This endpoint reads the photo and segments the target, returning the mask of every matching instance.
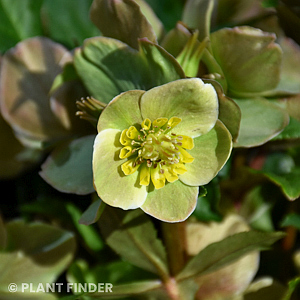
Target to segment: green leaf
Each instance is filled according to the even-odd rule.
[[[104,210],[106,205],[100,198],[92,203],[82,215],[79,220],[79,224],[88,225],[90,225],[96,222],[97,222]]]
[[[66,209],[70,215],[72,219],[74,225],[83,239],[86,244],[91,250],[95,252],[99,251],[104,248],[104,243],[100,237],[99,233],[97,232],[93,226],[88,226],[80,224],[79,225],[79,220],[81,216],[81,211],[74,205],[70,203],[69,203],[67,204],[66,205]]]
[[[0,251],[4,249],[6,245],[6,240],[7,236],[6,231],[2,218],[0,216]]]
[[[179,296],[181,299],[190,300],[194,300],[196,296],[196,294],[199,289],[199,285],[193,279],[191,280],[187,280],[177,283],[178,288],[179,292]],[[163,297],[162,300],[164,299]]]
[[[271,278],[267,277],[260,279],[250,284],[250,285],[245,292],[243,296],[244,296],[243,300],[282,300],[282,299],[286,293],[287,289],[284,285]]]
[[[89,297],[98,299],[115,299],[115,297],[121,297],[120,300],[127,296],[129,297],[125,299],[131,300],[133,296],[137,296],[140,299],[145,299],[152,300],[150,299],[161,300],[170,299],[170,291],[168,294],[166,287],[161,281],[157,280],[149,280],[145,281],[142,281],[119,285],[114,285],[112,289],[112,293],[99,293],[87,294]],[[188,300],[194,300],[195,296],[198,286],[193,280],[187,280],[178,284],[176,282],[172,282],[168,283],[173,286],[169,289],[173,288],[178,294],[178,298]]]
[[[296,158],[287,153],[283,152],[275,152],[268,155],[264,164],[263,168],[260,170],[249,170],[253,174],[261,174],[274,183],[279,186],[286,197],[290,200],[294,200],[300,196],[300,188],[298,183],[300,179],[300,168],[297,162],[297,151],[296,154]]]
[[[285,152],[274,152],[268,154],[264,163],[262,170],[263,172],[272,173],[273,173],[277,175],[281,175],[290,173],[294,168],[295,166],[295,161],[292,156]]]
[[[39,173],[45,181],[60,191],[82,195],[88,194],[94,192],[92,166],[92,158],[93,146],[95,135],[88,135],[75,140],[69,141],[58,147],[54,150],[43,164]],[[78,172],[75,170],[81,170]]]
[[[44,30],[45,30],[50,38],[61,43],[70,48],[74,48],[82,44],[83,40],[87,38],[100,35],[99,30],[94,25],[89,18],[89,11],[92,1],[93,0],[66,0],[62,1],[58,0],[44,0],[42,9],[43,23]]]
[[[163,294],[166,298],[166,292],[162,290],[162,285],[161,281],[157,280],[151,280],[147,281],[144,281],[125,284],[121,285],[113,286],[112,291],[112,293],[108,292],[92,293],[87,294],[88,297],[99,299],[108,299],[116,297],[122,297],[142,294],[150,292],[157,291],[160,295]],[[154,298],[157,299],[163,299],[160,297],[158,298]]]
[[[262,174],[266,177],[271,181],[280,187],[285,196],[290,200],[294,200],[298,198],[300,195],[300,188],[299,184],[300,176],[300,168],[298,167],[294,167],[291,172],[284,174],[277,174],[270,172],[259,171],[251,170],[251,173],[258,174]]]
[[[257,272],[259,265],[259,251],[253,251],[218,270],[205,275],[194,278],[193,279],[198,283],[199,287],[197,294],[206,299],[231,299],[232,295],[237,295],[244,291],[252,280]],[[241,232],[248,231],[249,227],[246,221],[238,215],[234,214],[229,214],[220,222],[211,222],[207,224],[200,222],[191,222],[187,224],[187,250],[188,254],[193,256],[196,255],[207,246],[215,242],[223,240],[224,238],[236,233]]]
[[[139,38],[146,38],[152,42],[156,43],[156,36],[152,27],[146,18],[142,13],[138,4],[132,0],[121,0],[117,1],[113,0],[94,0],[91,8],[90,15],[93,22],[100,30],[104,36],[111,37],[126,43],[133,48],[137,49],[139,48],[138,41]]]
[[[106,239],[107,244],[111,247],[122,257],[133,264],[144,269],[159,275],[165,279],[168,275],[168,271],[166,254],[161,241],[157,238],[155,229],[150,218],[145,215],[142,211],[137,209],[126,213],[125,211],[107,206],[99,221],[101,231]]]
[[[89,265],[86,261],[82,260],[74,261],[68,270],[67,274],[67,278],[68,282],[77,283],[92,283],[96,284],[101,283],[111,283],[114,285],[134,282],[143,280],[156,279],[156,275],[153,274],[134,266],[128,262],[121,260],[113,261],[108,263],[106,262],[98,264],[95,267],[93,264]]]
[[[273,208],[273,204],[270,200],[270,195],[264,196],[264,191],[261,186],[257,186],[246,194],[244,198],[240,209],[240,213],[247,221],[251,227],[256,230],[272,232],[274,229],[271,212],[272,208]]]
[[[65,226],[73,226],[73,231],[78,232],[78,236],[82,245],[85,247],[90,249],[96,252],[101,250],[104,245],[103,241],[100,236],[99,232],[95,226],[89,226],[83,225],[79,223],[82,213],[78,207],[71,203],[65,202],[65,195],[61,194],[60,198],[56,195],[50,196],[39,196],[38,200],[31,203],[25,204],[21,206],[21,210],[22,214],[26,217],[34,215],[34,216],[38,215],[51,220],[58,223],[65,224]]]
[[[244,232],[235,234],[226,238],[221,241],[209,245],[197,255],[191,259],[182,271],[178,274],[177,278],[179,281],[213,272],[225,266],[248,253],[255,250],[263,250],[267,248],[279,239],[285,236],[282,232],[270,233],[266,233],[251,231],[249,232]]]
[[[69,82],[74,80],[78,80],[79,78],[74,67],[72,63],[66,63],[63,68],[62,72],[57,75],[54,80],[51,88],[49,92],[49,94],[51,94],[63,85],[64,83]]]
[[[300,121],[300,93],[298,94],[292,95],[288,97],[280,98],[276,100],[273,100],[275,104],[276,104],[283,108],[288,112],[291,117],[299,121]]]
[[[265,7],[276,7],[278,4],[279,0],[263,0],[262,2],[262,6]]]
[[[225,28],[217,31],[211,34],[211,44],[213,55],[223,71],[228,85],[228,94],[238,98],[247,98],[261,95],[275,88],[279,82],[280,77],[282,50],[274,41],[276,37],[275,34],[266,33],[258,29],[244,26],[245,27]]]
[[[40,14],[40,10],[44,0],[1,0],[0,3],[0,36],[1,34],[0,52],[4,52],[10,48],[14,46],[19,42],[29,37],[38,36],[42,35],[42,30]]]
[[[139,40],[140,47],[138,52],[127,45],[117,40],[101,37],[86,40],[82,49],[75,50],[74,64],[78,73],[91,95],[100,101],[107,103],[116,96],[125,91],[137,89],[146,90],[159,85],[185,77],[184,73],[177,61],[161,47],[146,40]]]
[[[20,206],[20,210],[22,214],[27,217],[29,216],[31,217],[35,215],[40,215],[48,219],[55,220],[59,220],[58,222],[70,223],[72,221],[69,214],[66,209],[65,195],[63,193],[59,196],[56,194],[52,194],[48,192],[52,189],[47,183],[43,183],[46,185],[40,187],[43,192],[39,196],[35,201],[29,203],[25,203]]]
[[[86,281],[86,274],[87,272],[91,273],[91,269],[90,269],[88,264],[85,260],[79,259],[77,259],[71,264],[67,271],[66,278],[68,282],[73,283],[85,283]],[[93,281],[90,276],[89,280],[92,284],[93,282]]]
[[[77,300],[81,298],[78,298],[78,295],[72,295],[70,296],[65,296],[58,299],[63,300]]]
[[[292,296],[293,293],[297,287],[298,286],[299,286],[300,281],[300,277],[298,277],[290,281],[289,282],[289,286],[288,290],[286,294],[283,298],[282,300],[290,300]]]
[[[273,140],[277,141],[284,140],[294,140],[300,138],[300,121],[292,117],[290,117],[290,121],[289,123],[280,134],[274,137]]]
[[[241,110],[241,119],[240,130],[238,138],[235,144],[235,147],[252,147],[260,145],[265,143],[277,135],[288,125],[289,121],[289,117],[286,111],[285,111],[270,101],[260,98],[255,99],[234,99],[238,105]]]
[[[20,289],[10,298],[12,295],[7,288],[10,283],[15,283],[21,288],[22,283],[31,283],[35,291],[39,283],[45,284],[54,282],[57,278],[66,268],[73,258],[75,250],[75,240],[73,234],[64,230],[46,224],[38,223],[27,224],[23,221],[14,221],[6,224],[7,236],[7,244],[6,251],[0,253],[0,295],[1,299],[21,299],[27,297],[31,299],[42,295],[38,293],[29,293],[29,289],[25,293],[20,293]],[[54,295],[49,295],[49,298],[44,294],[46,299],[55,299]]]
[[[20,250],[28,254],[39,255],[41,264],[44,260],[43,255],[46,255],[48,251],[50,251],[56,247],[65,243],[69,243],[73,245],[69,250],[72,252],[74,249],[74,243],[73,234],[56,227],[50,225],[37,222],[28,224],[21,220],[16,220],[6,224],[7,236],[7,243],[5,251],[16,251]],[[29,239],[29,235],[31,238]]]
[[[291,213],[284,217],[284,218],[281,223],[281,227],[293,226],[299,230],[300,230],[300,215],[295,213]]]
[[[220,221],[222,220],[222,216],[218,210],[218,205],[220,198],[220,192],[219,188],[218,181],[217,179],[213,179],[209,184],[205,186],[205,194],[201,193],[199,193],[197,204],[195,211],[193,213],[194,216],[200,221],[206,222],[211,221]]]

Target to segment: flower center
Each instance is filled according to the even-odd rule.
[[[130,158],[120,166],[125,175],[129,175],[140,169],[140,184],[148,186],[151,179],[156,189],[162,188],[165,184],[165,180],[172,183],[178,179],[178,175],[183,174],[187,171],[184,164],[191,163],[194,159],[185,149],[192,149],[194,146],[192,138],[182,135],[178,135],[173,132],[173,128],[177,126],[182,120],[177,117],[173,117],[168,120],[167,118],[159,118],[153,121],[146,119],[142,122],[140,131],[134,125],[122,131],[120,141],[123,146],[119,155],[120,159]]]

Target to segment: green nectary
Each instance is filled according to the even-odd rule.
[[[152,122],[148,118],[143,121],[139,130],[135,126],[131,126],[121,132],[120,143],[124,146],[121,150],[119,155],[120,159],[131,158],[121,165],[121,169],[125,175],[129,175],[140,169],[140,184],[147,186],[152,182],[155,188],[158,189],[165,186],[165,181],[172,182],[178,180],[178,174],[184,174],[187,170],[184,163],[192,163],[194,159],[185,149],[192,149],[194,145],[192,138],[184,135],[179,135],[170,131],[180,123],[181,119],[177,117],[173,117],[168,120],[167,118],[160,118],[156,119]]]

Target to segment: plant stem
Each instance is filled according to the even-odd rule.
[[[170,298],[170,300],[181,300],[177,284],[176,280],[173,278],[169,278],[169,279],[166,283],[165,281],[165,286],[168,294]]]
[[[170,223],[162,222],[162,230],[164,242],[166,248],[171,276],[177,275],[183,268],[186,262],[187,257],[186,252],[186,227],[185,229],[186,222],[174,223]]]

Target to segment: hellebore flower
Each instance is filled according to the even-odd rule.
[[[115,97],[104,109],[98,121],[98,134],[94,142],[93,165],[94,185],[100,198],[107,204],[124,209],[134,209],[139,207],[147,213],[161,220],[172,222],[182,221],[192,213],[196,205],[198,193],[198,186],[206,184],[213,179],[228,159],[232,148],[232,140],[229,131],[218,119],[218,100],[217,95],[212,85],[203,83],[200,78],[177,80],[146,91],[136,90],[125,92]]]

